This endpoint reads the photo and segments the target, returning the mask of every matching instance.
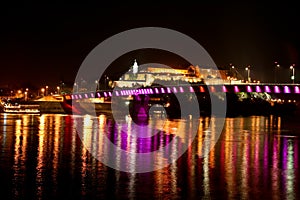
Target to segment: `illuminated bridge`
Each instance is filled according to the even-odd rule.
[[[260,84],[238,84],[230,85],[232,84],[218,85],[192,84],[183,85],[157,86],[153,87],[137,88],[126,88],[110,90],[105,90],[93,92],[89,92],[68,94],[64,95],[66,100],[74,100],[94,98],[109,97],[115,96],[119,97],[123,97],[135,95],[151,95],[185,93],[204,93],[211,92],[209,93],[222,92],[227,93],[250,92],[255,92],[260,93],[264,92],[272,94],[300,94],[300,84],[281,84],[264,83]]]

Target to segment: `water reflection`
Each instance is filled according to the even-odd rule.
[[[129,119],[119,126],[115,125],[113,120],[104,115],[96,117],[89,116],[51,115],[20,115],[0,114],[0,177],[3,193],[9,198],[46,199],[63,198],[80,198],[84,199],[93,198],[107,199],[111,198],[126,199],[144,198],[177,199],[185,197],[190,199],[209,198],[234,198],[250,199],[254,198],[293,199],[300,198],[298,189],[299,181],[299,133],[282,126],[284,119],[274,116],[258,116],[239,118],[227,118],[223,132],[216,145],[205,158],[200,158],[206,149],[216,138],[214,119],[201,118],[198,129],[198,133],[192,144],[178,161],[157,171],[146,173],[125,173],[107,167],[91,155],[99,155],[110,150],[103,140],[105,136],[117,146],[127,151],[143,153],[156,150],[169,144],[173,141],[165,150],[158,153],[153,162],[145,160],[145,165],[152,165],[163,166],[167,155],[176,158],[180,149],[193,140],[190,133],[194,124],[194,120],[181,120],[161,122],[156,120],[150,122],[163,129],[162,133],[154,135],[150,132],[144,132],[144,139],[139,139],[137,134],[130,128],[132,125]],[[134,155],[125,158],[115,151],[111,159],[119,166],[126,166],[131,172],[135,172],[137,159]],[[78,123],[83,124],[82,137],[78,136],[75,128]]]

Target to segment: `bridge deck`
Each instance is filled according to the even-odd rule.
[[[194,92],[196,93],[215,92],[236,93],[241,92],[252,92],[263,93],[261,92],[280,94],[278,93],[289,94],[300,94],[300,84],[244,84],[236,85],[238,84],[232,85],[228,84],[220,85],[204,85],[206,84],[201,85],[197,84],[198,85],[189,84],[191,85],[172,85],[168,86],[140,88],[127,88],[101,91],[80,93],[67,94],[65,97],[67,100],[74,99],[82,99],[95,98],[116,96],[120,96],[141,95],[139,94],[145,95],[164,94],[177,93]]]

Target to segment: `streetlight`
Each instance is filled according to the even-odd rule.
[[[98,82],[99,84],[98,80],[95,80],[96,87],[96,91],[99,89]]]
[[[292,69],[292,74],[291,79],[293,84],[294,84],[295,78],[295,64],[294,64],[290,66],[291,71]]]
[[[43,88],[41,89],[42,95],[43,96],[44,96],[45,88]]]
[[[25,96],[25,101],[29,100],[28,99],[28,92],[26,91],[24,92]]]
[[[79,86],[75,81],[74,86],[76,87],[76,91],[78,94],[78,88]]]
[[[246,67],[245,69],[247,72],[247,79],[249,83],[250,81],[250,66]]]
[[[280,66],[277,61],[276,63],[275,61],[275,67],[274,78],[274,82],[277,83],[277,71],[279,70]]]
[[[46,97],[48,94],[48,86],[46,86]]]

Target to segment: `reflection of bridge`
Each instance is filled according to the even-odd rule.
[[[166,94],[187,93],[185,92],[191,93],[196,92],[194,93],[221,92],[229,93],[248,92],[252,92],[263,93],[261,92],[280,94],[300,94],[300,84],[281,84],[263,83],[261,84],[240,84],[230,85],[232,84],[226,85],[227,84],[221,85],[209,85],[199,84],[181,85],[160,86],[141,88],[123,88],[111,90],[105,90],[93,92],[77,93],[69,94],[65,95],[65,100],[74,100],[105,97],[120,96],[124,96],[124,97],[132,95],[153,95]]]

